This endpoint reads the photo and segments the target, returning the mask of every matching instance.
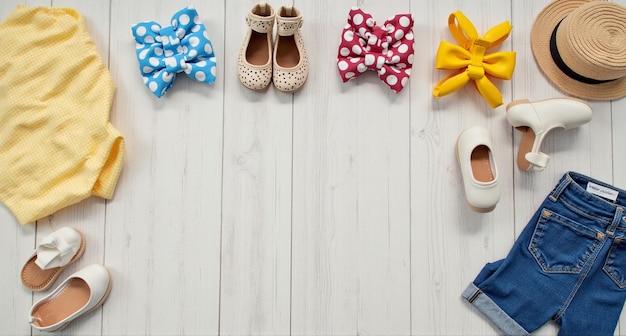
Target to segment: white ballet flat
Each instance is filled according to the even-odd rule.
[[[110,275],[105,267],[97,264],[92,264],[75,273],[68,278],[49,294],[34,304],[30,310],[29,315],[29,321],[32,327],[38,330],[51,332],[60,330],[67,326],[70,322],[83,315],[92,311],[102,305],[110,292],[111,284]]]
[[[482,127],[476,126],[464,130],[458,137],[456,146],[457,158],[460,168],[467,202],[473,211],[484,213],[492,211],[499,201],[501,192],[498,177],[496,165],[492,150],[492,142],[488,130]]]
[[[541,171],[547,166],[549,159],[548,155],[540,151],[542,142],[549,131],[555,128],[561,128],[570,129],[578,127],[589,122],[592,117],[592,109],[586,102],[573,98],[553,98],[530,103],[527,99],[512,101],[506,108],[508,122],[518,130],[522,132],[517,158],[518,167],[522,170]]]

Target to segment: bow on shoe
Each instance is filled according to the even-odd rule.
[[[473,80],[476,88],[493,109],[503,104],[501,94],[497,88],[486,75],[507,80],[511,79],[515,67],[516,57],[515,52],[497,52],[489,54],[485,54],[488,49],[502,43],[509,35],[512,26],[506,21],[492,28],[483,36],[479,37],[475,27],[462,12],[458,11],[449,15],[448,24],[451,33],[459,45],[455,45],[445,41],[440,42],[436,57],[436,69],[458,70],[459,71],[448,76],[438,83],[433,90],[434,97],[438,98],[454,92],[464,86],[468,81]]]
[[[61,237],[53,235],[49,235],[41,241],[36,251],[37,255],[35,262],[41,269],[46,269],[63,266],[63,265],[67,264],[78,250],[81,245],[70,244]]]
[[[413,46],[414,38],[412,30],[413,22],[412,14],[399,14],[386,21],[382,27],[377,26],[372,16],[357,8],[352,8],[349,14],[348,23],[343,30],[337,58],[338,69],[343,82],[356,78],[368,69],[377,72],[380,79],[389,86],[391,90],[397,93],[401,91],[408,81],[411,72],[414,50]]]
[[[211,43],[206,32],[205,26],[200,22],[197,11],[193,8],[187,7],[174,14],[171,21],[171,26],[163,27],[153,21],[140,22],[131,28],[136,41],[136,51],[140,72],[147,87],[159,98],[167,92],[173,83],[177,73],[184,72],[191,78],[209,84],[215,82],[216,70],[216,60]]]

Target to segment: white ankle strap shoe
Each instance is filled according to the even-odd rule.
[[[581,100],[572,98],[554,98],[535,102],[531,102],[525,99],[511,102],[506,107],[508,122],[518,130],[522,132],[517,158],[518,167],[522,170],[541,171],[547,166],[549,159],[548,155],[540,151],[541,144],[551,129],[558,128],[572,129],[587,123],[592,119],[592,109],[587,103]]]
[[[273,65],[273,84],[280,91],[288,93],[298,91],[304,84],[308,76],[308,69],[309,65],[307,53],[305,48],[301,30],[303,23],[303,18],[299,10],[291,6],[282,6],[276,14],[277,30],[276,42],[274,46]]]
[[[246,17],[246,22],[249,27],[238,57],[238,76],[241,83],[247,88],[253,90],[263,90],[270,84],[272,77],[273,30],[275,19],[275,13],[273,8],[265,0],[261,0],[258,4],[254,5]]]

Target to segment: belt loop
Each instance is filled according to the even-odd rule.
[[[550,194],[549,197],[553,202],[557,201],[561,194],[569,184],[573,181],[568,172],[566,174],[559,184],[558,184]]]
[[[616,207],[614,218],[611,224],[607,230],[607,234],[611,236],[613,236],[618,227],[621,222],[624,215],[624,208],[620,207]]]

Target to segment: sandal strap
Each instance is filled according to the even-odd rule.
[[[301,16],[295,20],[283,19],[277,19],[277,31],[278,35],[283,36],[291,36],[295,34],[303,25],[303,20]]]
[[[535,171],[540,171],[544,170],[548,163],[550,158],[547,154],[540,152],[529,152],[525,154],[525,159],[533,165],[532,169]]]
[[[302,27],[303,23],[303,18],[298,11],[298,10],[293,7],[289,6],[289,7],[285,6],[280,10],[281,14],[284,9],[287,16],[276,15],[277,27],[277,34],[280,36],[292,36]]]
[[[261,33],[270,33],[273,31],[273,27],[275,18],[275,14],[273,9],[267,5],[265,5],[269,7],[270,15],[265,16],[254,13],[254,9],[247,14],[246,21],[247,25],[254,31]],[[266,7],[263,10],[267,11]]]

